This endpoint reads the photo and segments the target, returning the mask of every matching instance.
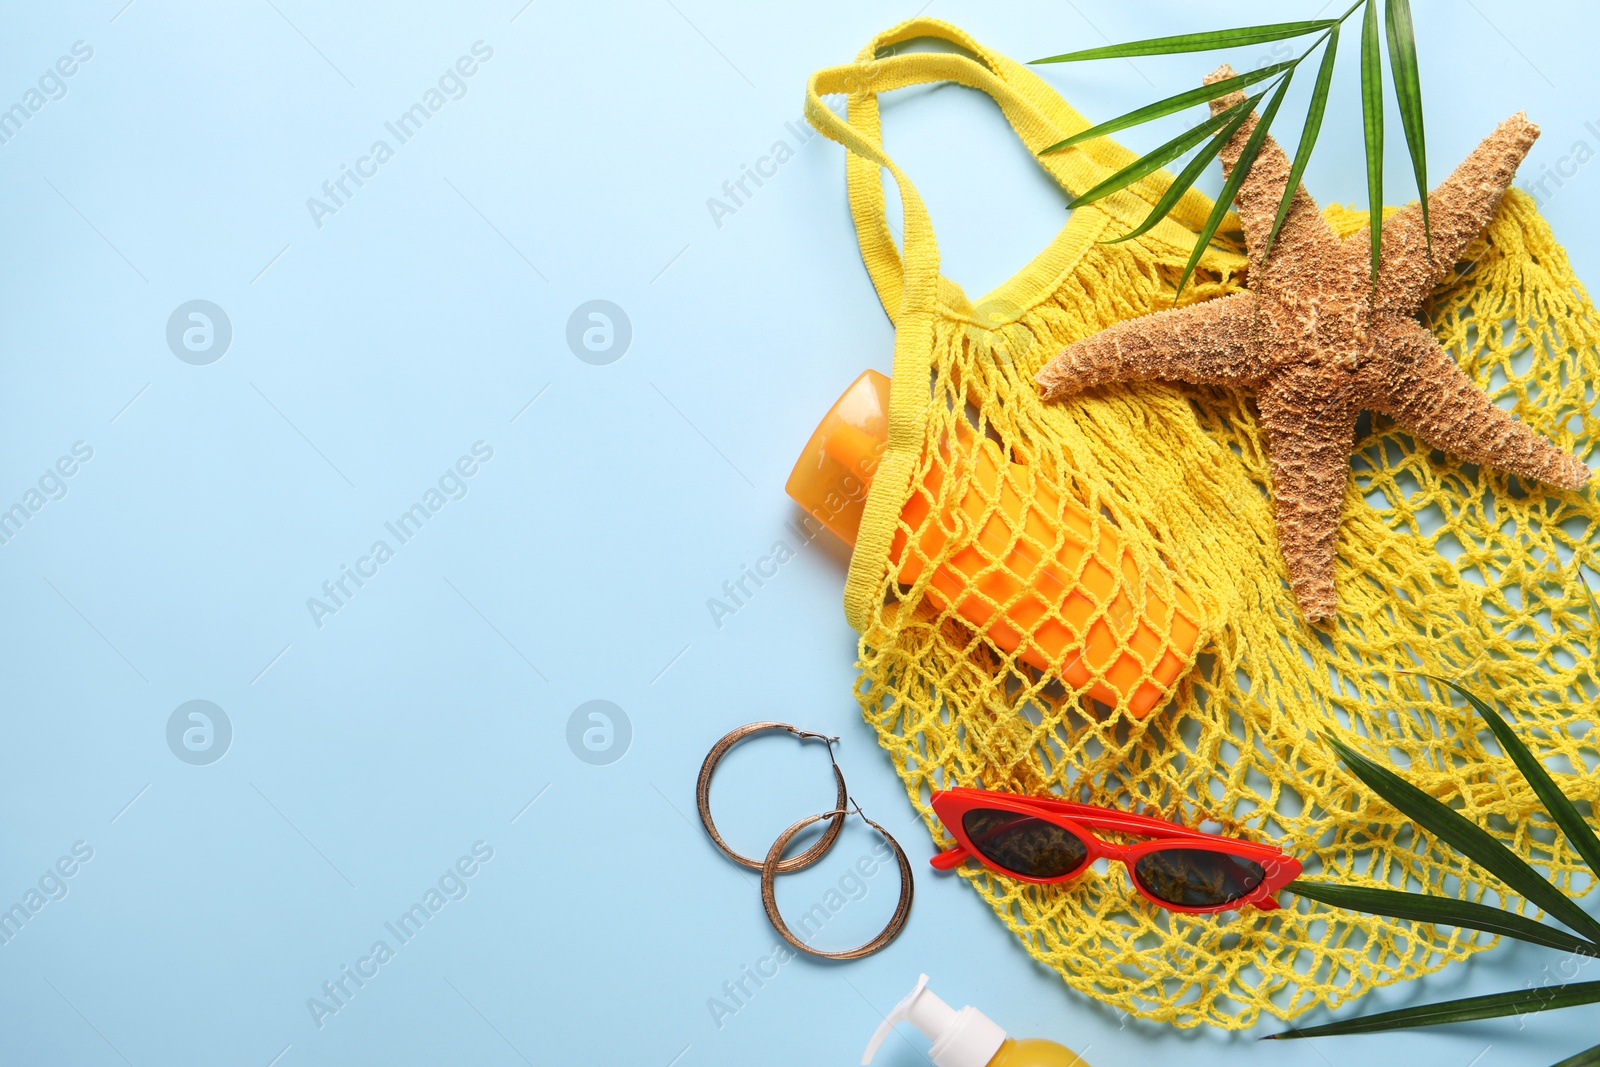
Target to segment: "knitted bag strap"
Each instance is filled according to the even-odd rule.
[[[922,450],[930,396],[927,373],[934,319],[941,305],[961,315],[973,310],[961,288],[940,274],[938,252],[929,216],[916,188],[883,148],[877,94],[914,85],[950,80],[993,97],[1024,143],[1035,153],[1090,125],[1034,72],[982,46],[958,28],[934,19],[912,19],[875,37],[852,64],[817,70],[807,84],[806,117],[821,133],[846,147],[850,202],[865,265],[896,332],[887,447],[867,497],[845,589],[846,617],[858,633],[866,626],[885,560],[889,557],[895,521]],[[1171,176],[1161,171],[1075,212],[1050,247],[993,295],[1019,307],[1048,293],[1055,280],[1075,265],[1086,248],[1108,232],[1125,232],[1139,224],[1168,186]],[[1037,158],[1070,194],[1082,193],[1136,159],[1135,154],[1104,138]],[[1213,202],[1191,188],[1167,217],[1140,240],[1187,255]],[[888,225],[880,168],[888,170],[901,192],[904,258]],[[882,50],[919,37],[939,39],[965,52],[916,52],[878,58]],[[826,94],[848,95],[844,118],[821,101]]]
[[[1071,195],[1080,195],[1138,157],[1105,137],[1039,157],[1041,150],[1089,127],[1090,123],[1032,70],[979,44],[963,30],[935,19],[913,19],[877,35],[860,53],[855,64],[818,73],[836,76],[838,88],[821,90],[848,92],[847,123],[882,154],[879,92],[931,82],[950,81],[988,94],[997,104],[1011,126],[1047,172]],[[879,161],[853,149],[846,162],[850,204],[865,265],[891,322],[897,320],[904,268],[888,223]],[[1088,242],[1102,236],[1113,221],[1122,233],[1140,223],[1168,188],[1170,176],[1161,171],[1076,213],[1081,216],[1026,272],[1002,288],[1037,290],[1074,264]],[[1147,239],[1188,254],[1213,202],[1192,188]],[[966,53],[921,52],[879,57],[885,50],[915,39],[939,40]],[[936,291],[941,302],[959,313],[972,310],[959,286],[941,277]]]

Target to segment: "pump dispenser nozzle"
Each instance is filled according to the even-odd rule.
[[[900,1020],[908,1021],[932,1041],[930,1057],[935,1067],[986,1067],[1007,1040],[1007,1034],[989,1018],[969,1005],[957,1011],[928,989],[928,975],[922,974],[912,992],[892,1010],[875,1032],[864,1053],[861,1064],[869,1064],[883,1041]]]

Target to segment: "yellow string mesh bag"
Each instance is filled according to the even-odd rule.
[[[907,85],[948,80],[988,93],[1034,152],[1089,125],[1034,74],[939,21],[914,20],[878,36],[854,63],[814,74],[807,97],[812,124],[847,147],[850,200],[867,268],[896,329],[887,450],[873,480],[847,582],[846,616],[860,634],[859,702],[939,845],[951,843],[927,807],[930,790],[955,785],[1061,795],[1198,824],[1210,817],[1227,833],[1276,843],[1303,860],[1309,877],[1494,900],[1479,874],[1372,795],[1337,764],[1318,736],[1325,730],[1397,766],[1417,785],[1481,823],[1575,892],[1588,887],[1577,861],[1474,715],[1409,672],[1461,679],[1503,702],[1516,728],[1580,803],[1600,798],[1592,714],[1600,652],[1574,568],[1594,565],[1595,502],[1428,453],[1382,418],[1362,425],[1339,538],[1337,622],[1308,627],[1295,607],[1275,540],[1264,439],[1250,399],[1219,388],[1144,383],[1097,390],[1061,405],[1040,402],[1031,378],[1054,353],[1116,320],[1172,306],[1175,285],[1211,202],[1191,190],[1168,219],[1134,242],[1099,244],[1138,223],[1171,180],[1165,172],[1072,214],[1058,237],[1015,278],[975,304],[938,272],[937,249],[920,197],[880,146],[877,94]],[[1032,953],[1074,988],[1135,1015],[1191,1026],[1248,1027],[1264,1012],[1286,1019],[1440,967],[1489,945],[1489,939],[1323,908],[1287,895],[1284,909],[1213,918],[1146,907],[1119,866],[1050,887],[1015,882],[968,863],[958,871]],[[1084,699],[1090,683],[1064,687],[994,643],[930,591],[929,578],[961,541],[962,522],[932,500],[915,529],[901,515],[929,483],[963,492],[973,473],[943,446],[956,439],[993,441],[1013,461],[1003,481],[1026,501],[1049,483],[1113,528],[1148,584],[1135,603],[1170,603],[1174,586],[1192,591],[1202,638],[1168,704],[1143,719]],[[1514,189],[1458,274],[1433,294],[1430,321],[1469,375],[1561,447],[1587,454],[1600,371],[1600,320],[1529,198]],[[1135,157],[1104,139],[1039,160],[1069,192],[1080,193]],[[1239,288],[1243,257],[1214,247],[1182,300],[1208,299]],[[903,260],[885,221],[881,167],[898,182],[904,211]],[[960,51],[893,53],[897,44],[938,37]],[[1342,235],[1362,224],[1355,211],[1331,207],[1326,214]],[[931,559],[920,549],[931,523],[946,524]],[[1157,634],[1171,631],[1166,616],[1138,618]],[[847,97],[843,116],[823,104],[825,93]],[[919,553],[915,579],[905,582],[905,553]]]

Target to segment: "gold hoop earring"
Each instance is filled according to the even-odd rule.
[[[697,806],[700,818],[715,847],[731,860],[750,869],[763,870],[764,861],[746,857],[734,851],[724,840],[716,828],[711,814],[709,797],[711,781],[716,768],[728,751],[741,741],[757,733],[772,730],[786,730],[801,740],[816,739],[827,743],[837,788],[836,811],[810,820],[832,817],[833,821],[820,840],[804,852],[778,864],[777,873],[788,873],[804,869],[819,860],[832,846],[842,831],[846,813],[844,809],[848,801],[847,786],[837,763],[833,761],[832,745],[838,738],[801,730],[792,725],[775,721],[752,722],[731,731],[719,740],[708,753],[701,768],[697,784]]]
[[[782,854],[793,838],[805,828],[822,819],[841,817],[847,813],[842,809],[805,818],[793,824],[780,835],[771,847],[762,866],[761,893],[767,916],[778,934],[789,944],[800,951],[823,958],[839,960],[853,960],[872,954],[886,946],[896,938],[906,925],[914,894],[914,882],[908,858],[894,838],[883,827],[869,819],[856,807],[856,813],[888,842],[895,854],[900,874],[900,895],[897,907],[887,926],[872,940],[856,948],[840,951],[826,951],[813,948],[798,939],[788,928],[779,911],[775,897],[775,878],[783,869]]]

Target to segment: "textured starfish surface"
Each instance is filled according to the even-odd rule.
[[[1269,135],[1235,200],[1249,252],[1249,291],[1127,320],[1070,346],[1039,371],[1036,380],[1045,399],[1058,399],[1106,383],[1134,380],[1173,380],[1254,390],[1268,447],[1279,540],[1297,602],[1309,621],[1336,614],[1333,564],[1357,416],[1363,409],[1386,413],[1422,441],[1463,459],[1571,490],[1588,480],[1588,467],[1503,411],[1464,374],[1418,317],[1421,304],[1488,222],[1539,130],[1521,112],[1500,124],[1429,196],[1431,250],[1417,202],[1384,221],[1379,276],[1372,284],[1368,228],[1340,242],[1301,185],[1268,257],[1264,249],[1290,173],[1290,161]],[[1231,172],[1256,124],[1252,114],[1220,152],[1225,172]],[[1238,92],[1211,103],[1214,114],[1245,98]],[[1226,65],[1205,79],[1210,83],[1233,74]]]

